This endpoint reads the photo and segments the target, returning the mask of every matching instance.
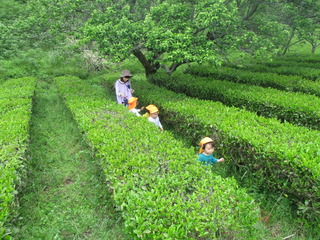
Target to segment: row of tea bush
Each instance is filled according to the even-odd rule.
[[[96,151],[108,183],[113,191],[113,197],[117,206],[122,212],[127,232],[135,239],[224,239],[228,238],[245,239],[258,239],[260,234],[256,228],[259,215],[259,209],[252,198],[242,189],[238,187],[234,179],[211,174],[210,169],[200,164],[193,149],[185,147],[168,132],[161,133],[157,128],[143,117],[138,117],[131,113],[126,108],[107,97],[104,89],[99,85],[73,77],[59,77],[54,80],[61,94],[89,143]]]
[[[16,214],[17,206],[17,201],[16,197],[21,180],[24,172],[25,158],[25,153],[29,136],[29,121],[31,117],[32,100],[34,95],[35,85],[36,82],[34,78],[25,77],[20,79],[11,79],[6,81],[0,85],[0,238],[5,239],[9,238],[11,229],[8,223],[11,221]]]
[[[313,224],[318,224],[320,213],[320,147],[320,132],[286,123],[282,123],[275,119],[265,118],[239,108],[228,107],[218,102],[190,98],[183,94],[176,93],[142,80],[133,80],[132,85],[141,105],[153,103],[160,108],[160,117],[196,145],[202,136],[211,136],[215,138],[217,143],[217,151],[226,158],[230,168],[237,166],[241,169],[245,169],[247,176],[251,178],[252,184],[262,189],[273,191],[280,191],[292,201],[303,216]],[[114,79],[106,77],[105,81],[112,87]],[[161,81],[161,85],[175,84],[167,78],[168,84]],[[158,75],[154,75],[152,81],[158,82]]]
[[[281,61],[292,62],[293,64],[296,62],[301,63],[305,63],[320,64],[320,55],[318,54],[286,54],[286,55],[275,58],[275,60],[279,60],[278,59]]]
[[[279,90],[244,84],[235,83],[227,81],[217,80],[207,77],[201,77],[188,74],[181,74],[178,72],[169,76],[164,73],[160,73],[156,76],[152,78],[152,81],[158,85],[166,87],[176,92],[184,93],[189,96],[210,100],[219,101],[229,106],[234,106],[246,109],[266,117],[273,117],[277,118],[283,122],[287,121],[299,125],[310,127],[316,129],[320,130],[320,98],[315,96],[306,94],[289,92],[283,92]]]
[[[235,65],[231,64],[226,66],[252,71],[255,72],[267,72],[276,73],[282,75],[294,75],[302,77],[310,80],[317,81],[319,82],[320,78],[320,69],[318,68],[307,67],[303,66],[299,66],[299,64],[295,65],[288,65],[275,67],[271,67],[263,64],[253,63],[249,64],[241,65]]]
[[[196,76],[211,77],[218,80],[225,80],[234,82],[260,86],[265,87],[269,87],[277,89],[284,91],[301,92],[314,95],[320,97],[320,86],[319,82],[314,81],[305,79],[299,76],[292,76],[280,75],[275,73],[265,72],[253,72],[229,67],[225,67],[213,68],[212,66],[204,65],[194,64],[187,68],[186,72]]]

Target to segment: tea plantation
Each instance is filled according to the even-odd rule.
[[[34,103],[40,100],[37,91],[45,80],[45,88],[56,89],[58,97],[75,122],[77,131],[87,144],[94,162],[102,172],[102,183],[106,188],[97,188],[99,198],[108,195],[114,210],[120,213],[120,221],[123,227],[122,239],[315,239],[320,229],[320,91],[319,70],[311,67],[320,63],[313,61],[308,69],[293,67],[293,60],[280,59],[278,65],[256,63],[246,66],[225,66],[218,68],[206,65],[193,65],[177,71],[170,76],[161,72],[146,79],[140,67],[130,61],[114,69],[104,70],[103,74],[93,76],[84,74],[49,75],[40,77],[4,78],[0,81],[0,158],[0,239],[19,239],[20,233],[27,229],[23,224],[23,202],[26,184],[32,184],[30,178],[32,166],[30,158],[30,123],[37,112],[32,111]],[[143,117],[137,117],[115,101],[113,85],[123,68],[131,68],[133,73],[132,86],[139,101],[139,107],[154,103],[159,109],[159,116],[166,129],[163,133]],[[215,155],[225,157],[225,162],[210,167],[201,165],[197,160],[198,142],[205,136],[215,139]],[[88,230],[75,238],[63,231],[51,239],[101,239]],[[291,225],[278,219],[284,211],[288,219],[295,218]],[[296,60],[296,66],[309,60]],[[74,175],[68,179],[68,184],[72,183]],[[62,149],[57,153],[63,159]],[[44,173],[50,169],[41,169]],[[54,214],[52,209],[47,214]],[[69,218],[70,222],[78,220]],[[286,63],[290,61],[290,68]]]

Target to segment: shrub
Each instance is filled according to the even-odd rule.
[[[55,80],[58,86],[60,93],[64,96],[66,103],[73,113],[76,120],[85,134],[91,146],[97,150],[97,155],[101,160],[101,165],[105,172],[106,178],[113,190],[113,195],[118,208],[122,210],[127,231],[135,238],[148,239],[198,239],[234,237],[238,239],[256,239],[259,234],[255,228],[255,224],[258,219],[258,211],[252,198],[247,195],[243,189],[239,189],[234,179],[224,178],[211,173],[206,167],[197,162],[193,149],[184,147],[168,132],[160,133],[158,129],[144,118],[133,115],[121,105],[112,102],[103,96],[104,92],[101,87],[75,78],[62,77]]]
[[[300,125],[310,127],[316,129],[320,129],[320,114],[319,110],[320,106],[320,99],[314,96],[300,93],[293,93],[283,92],[279,90],[268,88],[269,89],[245,84],[239,84],[226,81],[222,81],[201,77],[197,77],[187,74],[184,75],[176,74],[169,77],[165,74],[159,74],[152,78],[152,82],[156,83],[157,85],[164,86],[174,91],[184,93],[190,96],[210,100],[219,101],[229,106],[234,106],[247,109],[265,117],[275,117],[279,119],[283,122],[288,121]]]
[[[225,156],[229,168],[240,171],[239,176],[245,176],[251,179],[251,183],[258,188],[271,191],[279,191],[290,198],[291,202],[302,211],[297,210],[313,224],[319,225],[320,203],[319,189],[320,163],[319,147],[320,139],[319,132],[306,129],[287,123],[281,123],[277,120],[260,117],[253,113],[233,107],[228,107],[218,102],[190,98],[144,81],[135,80],[134,87],[141,106],[152,103],[160,107],[160,118],[182,133],[194,144],[198,144],[202,136],[212,136],[216,141],[216,150],[220,155]]]
[[[201,65],[193,65],[187,69],[186,72],[195,75],[213,78],[219,80],[225,80],[240,83],[255,85],[265,87],[269,87],[285,91],[301,92],[315,95],[319,97],[320,95],[320,86],[317,82],[305,79],[301,77],[297,76],[290,76],[280,75],[275,73],[265,72],[252,72],[240,69],[233,68],[229,67],[221,67],[217,69],[209,66]]]
[[[32,98],[34,94],[35,84],[35,79],[26,77],[21,79],[9,79],[0,86],[0,103],[1,107],[0,112],[0,187],[0,238],[10,239],[10,231],[8,227],[9,222],[16,216],[17,200],[16,195],[24,169],[25,151],[27,147],[29,121],[31,116]]]

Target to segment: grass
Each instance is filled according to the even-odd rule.
[[[98,161],[83,139],[77,126],[70,113],[59,96],[56,88],[49,82],[39,80],[37,88],[30,128],[30,138],[28,172],[20,198],[20,215],[15,232],[15,239],[115,239],[128,239],[123,231],[124,227],[120,213],[115,210],[113,201],[104,180],[103,173],[98,165]]]

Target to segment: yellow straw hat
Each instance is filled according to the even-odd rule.
[[[155,105],[151,104],[146,107],[146,108],[149,112],[151,114],[159,111],[158,110],[158,109]]]
[[[147,106],[146,109],[148,110],[153,107],[157,107],[155,105],[151,104]]]
[[[156,106],[152,106],[154,107],[151,107],[148,109],[151,115],[152,114],[156,112],[159,112],[158,108]]]
[[[128,101],[128,105],[129,103],[128,108],[130,110],[136,107],[138,98],[134,97],[131,97]]]
[[[199,155],[200,154],[202,153],[204,149],[203,148],[203,144],[204,146],[207,142],[208,143],[212,142],[213,144],[214,140],[208,137],[203,138],[200,142],[200,145],[201,147],[199,151]]]

